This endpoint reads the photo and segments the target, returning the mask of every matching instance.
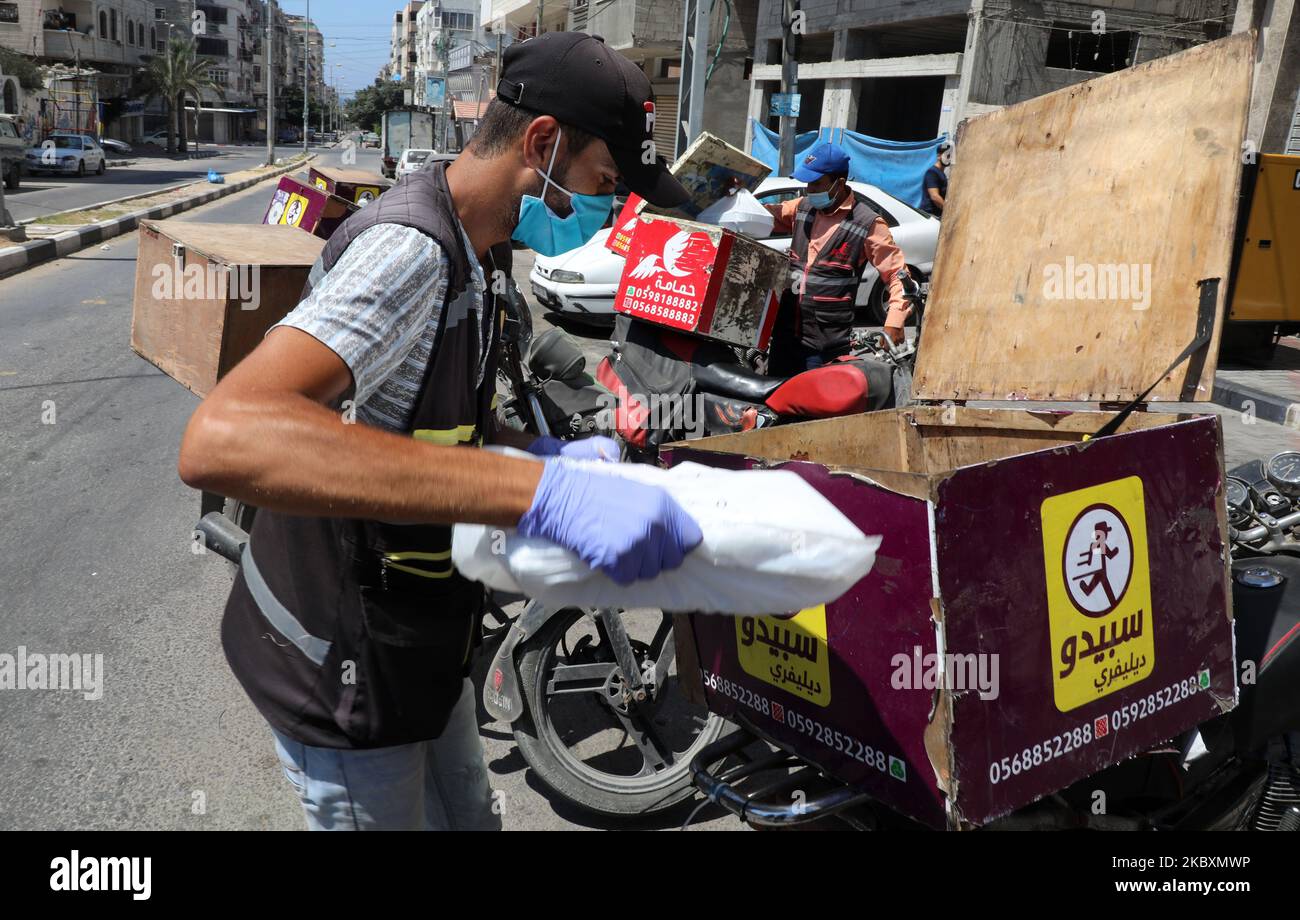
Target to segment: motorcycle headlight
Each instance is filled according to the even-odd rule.
[[[554,270],[550,276],[551,280],[558,283],[570,283],[579,284],[584,283],[585,279],[581,273],[564,270]]]

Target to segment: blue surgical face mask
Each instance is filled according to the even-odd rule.
[[[519,220],[512,234],[512,238],[531,248],[540,255],[553,256],[580,247],[590,240],[604,224],[612,208],[614,195],[588,195],[569,192],[550,178],[560,141],[561,133],[557,137],[546,173],[536,170],[544,180],[541,197],[526,195],[522,199]],[[548,185],[553,185],[570,199],[572,213],[562,218],[556,215],[544,202]]]
[[[815,209],[820,210],[824,210],[830,207],[834,201],[834,197],[831,191],[824,191],[826,192],[809,193],[807,197],[811,206]]]

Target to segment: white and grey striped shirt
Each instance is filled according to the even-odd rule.
[[[407,428],[441,323],[480,322],[479,385],[485,374],[491,317],[484,317],[485,276],[464,229],[458,225],[473,279],[451,305],[447,306],[448,261],[439,244],[420,230],[386,222],[365,230],[351,243],[328,273],[318,259],[310,274],[312,293],[278,324],[305,331],[334,351],[349,366],[354,382],[354,403],[359,421],[400,432]]]

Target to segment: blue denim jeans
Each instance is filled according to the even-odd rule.
[[[301,801],[309,830],[501,830],[501,822],[488,781],[484,753],[478,730],[472,683],[466,678],[461,695],[441,736],[432,740],[391,747],[359,750],[322,748],[305,745],[273,729],[277,754],[286,776]]]

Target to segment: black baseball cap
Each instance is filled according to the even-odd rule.
[[[628,188],[655,206],[670,208],[685,202],[690,194],[669,172],[666,160],[657,154],[650,163],[643,162],[646,141],[653,141],[654,96],[649,79],[633,62],[608,48],[600,36],[579,32],[550,32],[510,46],[504,51],[497,98],[588,132],[606,143]]]

